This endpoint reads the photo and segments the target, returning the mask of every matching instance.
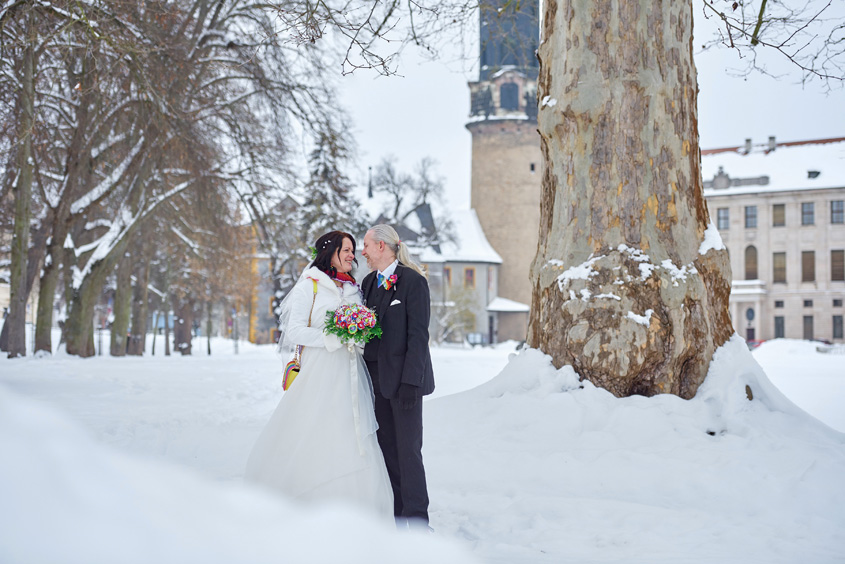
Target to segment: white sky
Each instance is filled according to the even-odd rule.
[[[395,154],[401,169],[409,171],[423,157],[430,156],[438,161],[438,170],[445,177],[448,203],[459,208],[468,208],[471,164],[471,137],[465,126],[469,113],[468,81],[478,79],[476,60],[460,61],[461,48],[455,47],[443,53],[449,62],[427,61],[411,48],[403,54],[397,71],[403,76],[378,77],[372,72],[359,71],[338,81],[341,101],[350,113],[358,145],[358,182],[366,186],[368,166],[375,166],[384,155]],[[819,81],[803,87],[798,83],[801,71],[774,54],[765,57],[769,70],[783,75],[779,80],[756,73],[745,78],[733,76],[745,65],[734,49],[714,48],[696,55],[699,84],[699,129],[702,149],[740,145],[749,137],[756,143],[765,142],[771,134],[781,141],[845,136],[845,89],[839,88],[827,93]],[[696,16],[694,44],[699,47],[709,37],[715,21],[704,21],[699,2],[694,2]],[[465,49],[477,58],[477,47],[470,45]]]

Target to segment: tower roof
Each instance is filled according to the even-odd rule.
[[[539,0],[531,0],[516,2],[509,0],[491,0],[482,4],[480,11],[480,66],[479,81],[486,81],[491,75],[503,67],[520,68],[532,78],[537,78],[539,63],[535,54],[539,44]]]

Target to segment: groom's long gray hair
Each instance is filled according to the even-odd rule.
[[[399,236],[395,229],[391,226],[386,224],[379,224],[374,226],[369,230],[372,234],[372,238],[376,241],[384,242],[400,262],[406,266],[411,268],[420,274],[426,276],[425,272],[419,264],[413,260],[406,244],[400,240]]]

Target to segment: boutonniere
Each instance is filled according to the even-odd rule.
[[[386,290],[390,290],[393,286],[394,288],[398,278],[396,274],[392,274],[384,280],[384,286]]]

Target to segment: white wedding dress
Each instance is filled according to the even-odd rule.
[[[284,395],[250,454],[244,479],[272,488],[295,500],[346,502],[369,510],[393,522],[393,496],[383,457],[377,441],[372,388],[359,348],[348,349],[336,336],[323,335],[327,311],[333,311],[342,304],[361,304],[358,286],[346,282],[340,289],[325,273],[311,266],[303,274],[288,298],[289,315],[285,323],[283,339],[290,344],[302,344],[301,371]],[[312,298],[314,302],[311,326],[307,327]],[[315,299],[311,279],[318,280],[318,291]]]

